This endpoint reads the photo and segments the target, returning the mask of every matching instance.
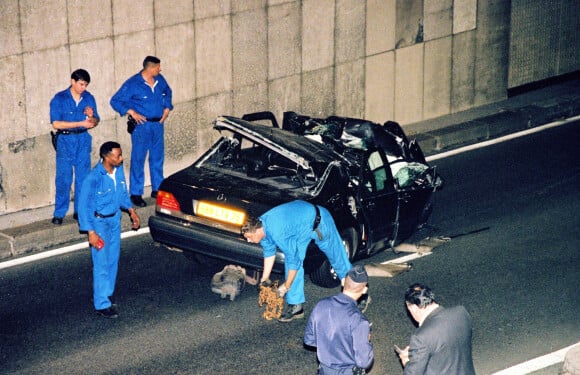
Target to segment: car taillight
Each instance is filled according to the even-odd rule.
[[[157,197],[156,204],[159,210],[163,210],[164,209],[174,211],[181,211],[179,203],[172,193],[164,191],[159,191]]]

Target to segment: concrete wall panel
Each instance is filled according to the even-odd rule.
[[[377,55],[371,56],[366,59],[365,66],[365,118],[377,122],[381,122],[394,119],[395,75],[395,52],[387,52]]]
[[[510,7],[511,0],[498,0],[496,1],[483,1],[479,3],[478,14],[478,27],[476,35],[475,80],[475,105],[479,106],[507,98],[509,57]]]
[[[50,112],[49,107],[50,101],[58,91],[61,91],[70,86],[70,77],[71,71],[68,63],[70,59],[68,49],[64,47],[54,49],[42,50],[36,52],[24,54],[24,69],[27,119],[26,117],[27,124],[26,131],[21,133],[23,138],[34,137],[43,134],[47,134],[52,128],[50,124]],[[42,84],[39,84],[39,77],[43,77]],[[54,64],[55,60],[62,63]]]
[[[153,29],[154,25],[153,0],[140,0],[139,6],[135,6],[135,2],[132,0],[112,0],[113,4],[113,26],[114,34],[117,35],[138,32]],[[138,50],[132,49],[131,51],[140,51]]]
[[[472,107],[475,99],[474,85],[475,79],[475,59],[476,37],[476,31],[464,32],[453,37],[452,66],[451,109],[452,114],[466,109]]]
[[[415,44],[423,41],[422,23],[424,22],[423,17],[423,0],[397,0],[396,3],[396,48],[401,48]]]
[[[244,12],[244,11],[260,9],[261,8],[265,8],[266,4],[267,4],[267,0],[230,0],[232,1],[231,5],[232,13]]]
[[[267,69],[268,63],[267,48],[267,18],[266,11],[262,8],[255,10],[239,13],[232,16],[233,42],[233,87],[237,89],[249,85],[254,85],[267,80]]]
[[[173,0],[169,3],[165,1],[154,1],[154,19],[156,27],[161,27],[175,25],[189,22],[194,20],[194,2],[190,0]]]
[[[295,75],[286,77],[270,81],[268,89],[268,109],[273,112],[277,119],[281,124],[283,112],[288,111],[294,111],[298,113],[302,111],[300,94],[301,94],[301,75]]]
[[[450,113],[451,89],[452,37],[448,37],[430,41],[425,43],[424,82],[424,95],[423,116],[427,118],[433,118]]]
[[[218,17],[231,14],[231,0],[194,0],[194,15],[196,20],[205,18]]]
[[[97,107],[101,120],[112,119],[115,115],[115,113],[109,104],[109,99],[116,93],[114,70],[110,68],[110,62],[114,60],[114,48],[112,39],[106,38],[70,45],[70,51],[71,71],[81,68],[86,69],[89,73],[91,77],[91,82],[87,89],[95,96],[97,103]]]
[[[196,71],[197,96],[202,97],[217,93],[231,90],[232,86],[232,50],[231,19],[230,15],[225,17],[209,18],[197,21],[195,23]]]
[[[477,6],[478,0],[453,0],[453,33],[456,34],[475,29],[477,25]]]
[[[14,141],[23,137],[23,130],[27,129],[26,114],[26,98],[24,88],[24,70],[22,56],[12,55],[14,56],[5,57],[0,59],[0,76],[3,77],[3,87],[0,91],[0,102],[3,108],[0,112],[0,122],[2,130],[0,133],[0,144],[3,145]]]
[[[302,102],[302,111],[306,114],[318,117],[325,117],[331,115],[335,112],[334,101],[335,103],[334,90],[334,68],[331,67],[310,72],[303,73],[301,98]]]
[[[301,49],[300,45],[301,41],[300,25],[301,19],[301,9],[299,3],[293,1],[293,3],[270,7],[268,11],[268,79],[273,80],[283,77],[294,75],[300,72],[301,66]]]
[[[302,69],[306,72],[315,70],[331,66],[334,61],[334,49],[335,7],[334,0],[304,0],[302,11]]]
[[[67,13],[62,11],[66,6],[66,0],[48,0],[40,2],[36,0],[20,0],[20,17],[21,35],[23,47],[23,51],[28,52],[57,47],[62,46],[68,43],[68,28]],[[50,36],[48,37],[38,37],[40,36]]]
[[[563,1],[562,7],[560,32],[562,40],[560,41],[559,62],[558,66],[559,66],[558,74],[563,74],[573,72],[580,69],[580,45],[580,2],[576,1]]]
[[[196,68],[195,49],[194,26],[193,22],[187,22],[171,26],[157,29],[155,34],[156,54],[161,60],[162,73],[172,89],[173,95],[173,103],[190,102],[196,98]]]
[[[165,124],[165,145],[166,155],[171,155],[169,163],[173,160],[177,161],[184,158],[187,160],[187,164],[191,164],[194,160],[191,156],[198,147],[198,138],[197,123],[196,102],[188,102],[175,105],[174,108]],[[165,175],[168,175],[178,170],[165,167]]]
[[[0,58],[11,55],[22,53],[22,42],[20,32],[20,22],[19,5],[18,0],[4,0],[0,2]]]
[[[196,157],[206,150],[219,138],[219,134],[213,129],[213,121],[220,115],[232,113],[232,98],[230,93],[228,92],[200,98],[197,102],[196,114],[197,113],[196,127],[198,143],[198,147]]]
[[[113,92],[116,92],[125,81],[142,70],[142,62],[147,55],[156,55],[154,40],[154,30],[147,30],[141,32],[121,35],[114,38],[114,59],[115,83]],[[127,51],[133,51],[129,54]]]
[[[68,32],[68,36],[70,44],[113,36],[113,30],[112,9],[111,0],[95,0],[91,1],[81,0],[67,0],[68,21],[69,27]]]
[[[365,111],[365,87],[365,70],[364,59],[360,59],[355,61],[339,65],[337,65],[335,79],[336,114],[351,117],[364,117]]]
[[[267,93],[268,86],[264,80],[263,82],[253,85],[241,87],[233,91],[233,110],[232,114],[235,116],[241,116],[246,113],[270,110],[268,109],[268,91]]]
[[[453,26],[453,0],[424,0],[424,40],[427,41],[451,35]]]
[[[358,0],[337,0],[336,5],[335,51],[335,63],[339,64],[359,59],[363,57],[365,53],[365,2]]]
[[[3,180],[2,185],[4,189],[6,200],[6,208],[7,212],[19,210],[23,208],[34,208],[46,205],[47,198],[50,203],[54,203],[54,180],[55,158],[46,156],[54,156],[54,151],[52,147],[49,133],[45,132],[42,136],[29,138],[19,141],[12,142],[2,149],[0,157],[0,164],[3,168]]]
[[[367,0],[366,13],[366,55],[374,55],[395,49],[396,39],[396,22],[397,18],[396,5],[396,0]]]
[[[402,124],[404,124],[418,121],[422,119],[424,78],[424,47],[422,43],[412,46],[396,50],[395,55],[396,66],[395,67],[395,116],[394,120]]]
[[[266,0],[268,1],[268,5],[271,6],[277,5],[285,3],[294,2],[296,3],[300,1],[301,0]]]

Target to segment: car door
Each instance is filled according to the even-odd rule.
[[[368,252],[371,253],[390,246],[389,240],[393,238],[396,228],[398,197],[395,188],[392,175],[386,158],[382,150],[370,150],[365,155],[361,168],[360,184],[358,197],[360,206],[361,206],[365,224],[365,234],[370,244]]]

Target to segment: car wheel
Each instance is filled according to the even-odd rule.
[[[339,286],[341,281],[327,258],[321,265],[321,266],[310,274],[310,277],[313,283],[321,287],[332,288]],[[349,260],[351,261],[358,244],[358,239],[357,232],[352,228],[347,228],[340,233]]]

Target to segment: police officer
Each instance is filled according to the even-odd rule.
[[[91,164],[90,156],[92,144],[92,138],[88,131],[96,126],[100,122],[95,99],[91,93],[86,90],[90,82],[90,75],[85,69],[77,69],[71,75],[71,85],[66,89],[56,94],[50,102],[50,121],[57,134],[55,146],[56,150],[55,206],[52,223],[56,225],[61,225],[69,207],[70,199],[70,189],[72,184],[74,168],[75,182],[74,217],[77,218],[78,206],[78,195],[84,179],[90,170]]]
[[[123,157],[121,148],[118,143],[110,141],[104,143],[100,148],[100,161],[92,170],[83,183],[80,196],[79,207],[79,230],[88,232],[88,241],[91,247],[93,266],[93,300],[96,313],[108,318],[116,318],[118,314],[116,307],[111,300],[114,293],[120,253],[121,215],[121,209],[127,210],[130,215],[133,229],[137,230],[140,225],[140,219],[131,203],[122,166]]]
[[[146,155],[149,151],[149,165],[152,189],[151,197],[156,198],[159,186],[163,179],[164,145],[164,123],[173,107],[172,102],[172,91],[164,77],[160,74],[161,70],[160,60],[153,56],[147,56],[143,62],[143,69],[126,81],[111,99],[110,103],[114,110],[122,116],[127,115],[132,117],[137,125],[131,133],[132,144],[130,174],[130,189],[132,202],[137,206],[142,207],[147,206],[142,197],[144,184],[144,167]]]

